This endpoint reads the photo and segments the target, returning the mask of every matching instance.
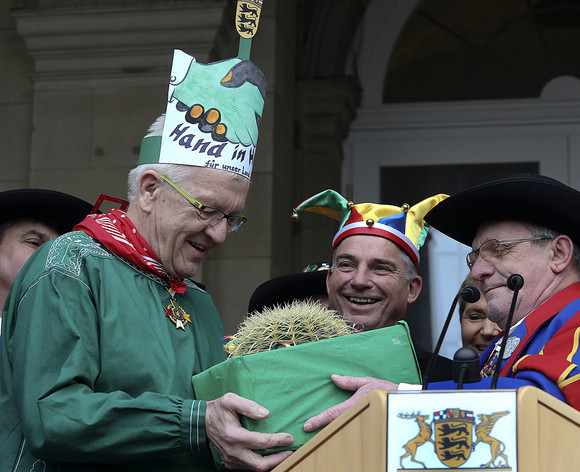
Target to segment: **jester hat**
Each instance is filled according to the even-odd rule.
[[[162,136],[146,136],[142,142],[139,164],[163,163],[181,164],[218,169],[238,174],[250,180],[266,92],[267,83],[263,73],[249,58],[251,37],[256,32],[261,9],[261,0],[247,0],[238,2],[236,26],[241,38],[238,57],[207,64],[198,63],[194,58],[179,50],[174,51],[167,105]]]
[[[304,201],[294,209],[295,219],[300,211],[309,211],[331,217],[340,221],[340,228],[334,237],[332,244],[332,253],[340,242],[349,236],[356,235],[372,235],[385,238],[395,243],[410,256],[416,267],[420,264],[419,250],[424,243],[430,226],[424,220],[425,215],[440,202],[448,196],[444,194],[439,194],[428,198],[411,207],[407,203],[400,206],[384,205],[369,203],[355,204],[333,190],[328,189]]]

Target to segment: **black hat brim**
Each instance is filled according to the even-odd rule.
[[[252,295],[249,302],[248,313],[262,312],[265,308],[272,308],[277,305],[283,305],[291,302],[295,299],[305,299],[310,297],[327,295],[326,278],[329,270],[318,270],[310,272],[304,272],[286,275],[274,278],[267,281],[258,286]]]
[[[85,218],[92,211],[92,205],[83,200],[68,194],[52,190],[42,189],[17,189],[0,193],[0,223],[12,220],[27,218],[37,219],[53,227],[60,235],[72,230],[74,226]]]
[[[436,229],[461,243],[471,246],[478,229],[484,223],[494,221],[520,221],[542,226],[570,237],[576,244],[580,246],[580,224],[575,220],[580,213],[580,192],[554,179],[542,175],[530,174],[521,174],[485,183],[457,193],[442,201],[426,215],[425,220]]]

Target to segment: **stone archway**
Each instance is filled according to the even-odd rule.
[[[384,85],[391,53],[400,45],[397,41],[407,19],[416,6],[427,2],[385,2],[377,0],[370,4],[361,27],[364,32],[357,63],[362,92],[361,103],[346,140],[342,183],[344,192],[351,187],[355,202],[380,201],[386,180],[380,176],[388,175],[389,168],[404,166],[410,169],[411,174],[406,178],[410,186],[422,187],[423,183],[411,170],[432,166],[465,167],[487,164],[499,169],[506,163],[525,166],[534,165],[542,173],[580,189],[580,96],[576,95],[577,80],[560,78],[551,83],[546,78],[540,82],[545,88],[539,87],[531,98],[498,98],[487,100],[451,100],[441,101],[384,103]],[[456,256],[457,263],[447,260],[446,265],[456,267],[454,274],[436,277],[447,282],[446,295],[441,298],[444,307],[430,307],[431,313],[445,315],[449,304],[466,271],[460,248]],[[525,47],[525,41],[520,37],[514,48]],[[448,193],[459,190],[440,188],[437,192]],[[423,69],[423,78],[429,79],[429,69]],[[530,29],[530,37],[537,39],[537,32]],[[434,331],[441,324],[433,320]],[[407,201],[405,195],[396,200]],[[393,204],[401,203],[384,201]]]

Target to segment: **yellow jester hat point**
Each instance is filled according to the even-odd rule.
[[[407,203],[400,206],[386,205],[370,203],[355,204],[333,190],[328,189],[313,196],[298,205],[294,210],[294,215],[301,211],[309,211],[331,217],[340,221],[340,227],[333,240],[332,247],[333,251],[342,240],[351,235],[360,234],[380,236],[389,239],[401,247],[411,258],[417,267],[419,263],[419,251],[425,240],[430,226],[424,220],[425,215],[449,195],[439,194],[427,198],[411,207]]]

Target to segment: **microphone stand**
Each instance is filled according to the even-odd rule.
[[[452,318],[459,297],[463,297],[468,303],[474,303],[479,300],[480,294],[479,290],[471,286],[466,287],[455,296],[442,330],[434,351],[431,357],[426,371],[423,377],[422,390],[426,390],[430,376],[433,370],[435,363],[437,357],[447,330]]]
[[[520,290],[524,283],[523,277],[518,274],[512,274],[507,280],[507,287],[514,292],[510,308],[508,315],[499,353],[496,362],[490,388],[492,389],[496,389],[499,375],[502,367],[503,358],[512,323],[513,316],[519,290]]]
[[[457,389],[462,389],[464,383],[472,383],[481,381],[479,356],[474,349],[467,347],[463,347],[456,351],[453,361],[453,373],[454,381],[458,384]]]

